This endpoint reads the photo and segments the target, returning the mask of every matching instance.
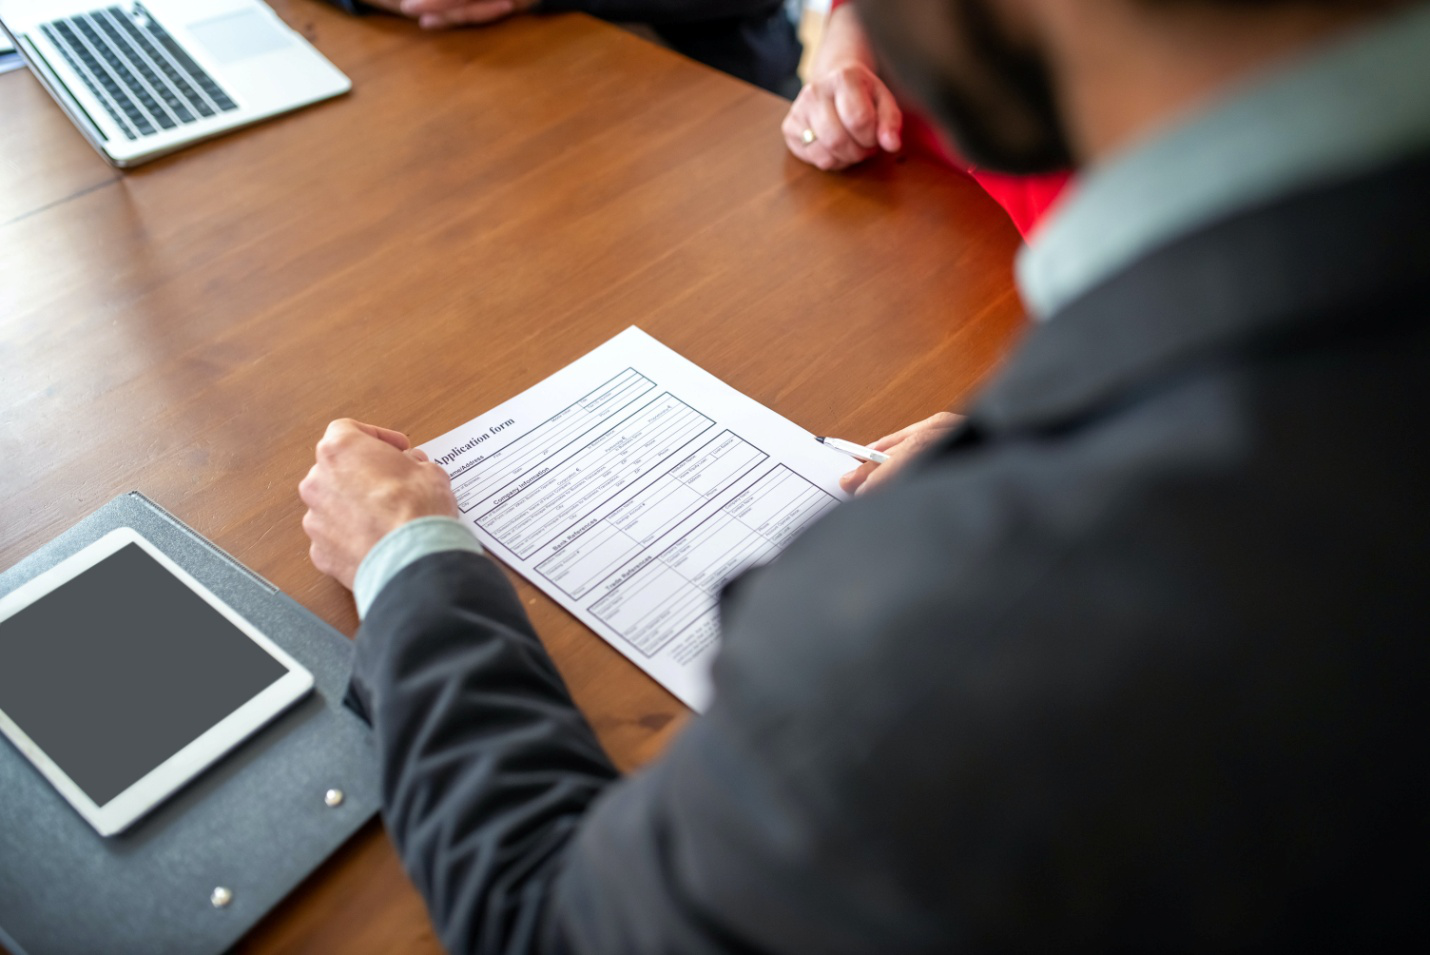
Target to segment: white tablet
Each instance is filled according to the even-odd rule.
[[[312,689],[312,675],[134,529],[121,527],[0,599],[0,730],[102,836],[114,835],[131,825]]]

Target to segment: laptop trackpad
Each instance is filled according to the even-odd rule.
[[[256,10],[245,11],[188,24],[188,28],[219,63],[227,65],[285,48],[292,44],[290,36],[282,29],[276,26],[268,16]]]

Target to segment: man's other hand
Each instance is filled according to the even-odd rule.
[[[302,525],[311,542],[310,558],[316,567],[352,590],[356,572],[364,557],[387,533],[412,520],[426,516],[459,516],[459,512],[446,470],[432,462],[401,433],[348,419],[333,421],[316,447],[316,462],[299,486],[299,495],[308,508]]]
[[[962,420],[961,416],[946,412],[942,412],[884,437],[868,446],[889,455],[889,461],[880,465],[866,463],[840,477],[840,486],[846,493],[861,494],[886,482],[905,467],[909,462],[950,434]]]
[[[365,0],[372,5],[416,20],[423,29],[442,29],[466,25],[479,25],[492,23],[531,9],[537,0]]]

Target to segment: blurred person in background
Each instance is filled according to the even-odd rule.
[[[978,166],[1027,174],[1074,165],[1080,182],[1019,254],[1018,283],[1037,325],[963,422],[896,466],[876,490],[831,511],[771,562],[724,587],[713,702],[649,766],[622,778],[577,709],[506,578],[459,519],[448,476],[397,433],[347,420],[332,423],[300,488],[314,565],[353,590],[361,618],[351,692],[374,726],[386,826],[450,953],[942,953],[962,951],[1381,950],[1420,934],[1427,883],[1421,861],[1430,769],[1419,754],[1430,713],[1429,453],[1420,416],[1430,393],[1430,4],[1337,0],[870,0],[860,9],[880,58]]]
[[[847,0],[834,0],[819,46],[808,71],[808,77],[782,123],[782,132],[793,155],[825,171],[840,170],[864,161],[881,152],[897,152],[907,146],[933,155],[977,181],[1005,210],[1024,237],[1028,237],[1068,184],[1069,174],[1065,171],[1019,176],[978,168],[961,159],[920,115],[905,110],[882,77],[855,6]]]
[[[378,9],[415,19],[424,30],[492,24],[520,14],[583,12],[612,22],[645,24],[671,48],[691,58],[790,99],[800,89],[796,71],[803,51],[795,30],[784,9],[784,0],[329,0],[350,13]]]

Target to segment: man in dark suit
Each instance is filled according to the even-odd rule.
[[[362,614],[353,689],[372,719],[382,761],[386,823],[451,952],[899,952],[1374,947],[1420,927],[1430,786],[1422,737],[1430,712],[1430,510],[1424,421],[1430,378],[1430,5],[1320,0],[879,0],[863,17],[897,75],[983,165],[1030,172],[1072,159],[1083,171],[1075,192],[1019,259],[1019,283],[1040,326],[954,432],[932,443],[920,428],[893,448],[902,473],[833,513],[724,594],[715,702],[645,771],[620,779],[570,700],[503,576],[456,523],[445,475],[393,433],[343,420],[330,427],[302,491],[315,565],[354,588]]]

